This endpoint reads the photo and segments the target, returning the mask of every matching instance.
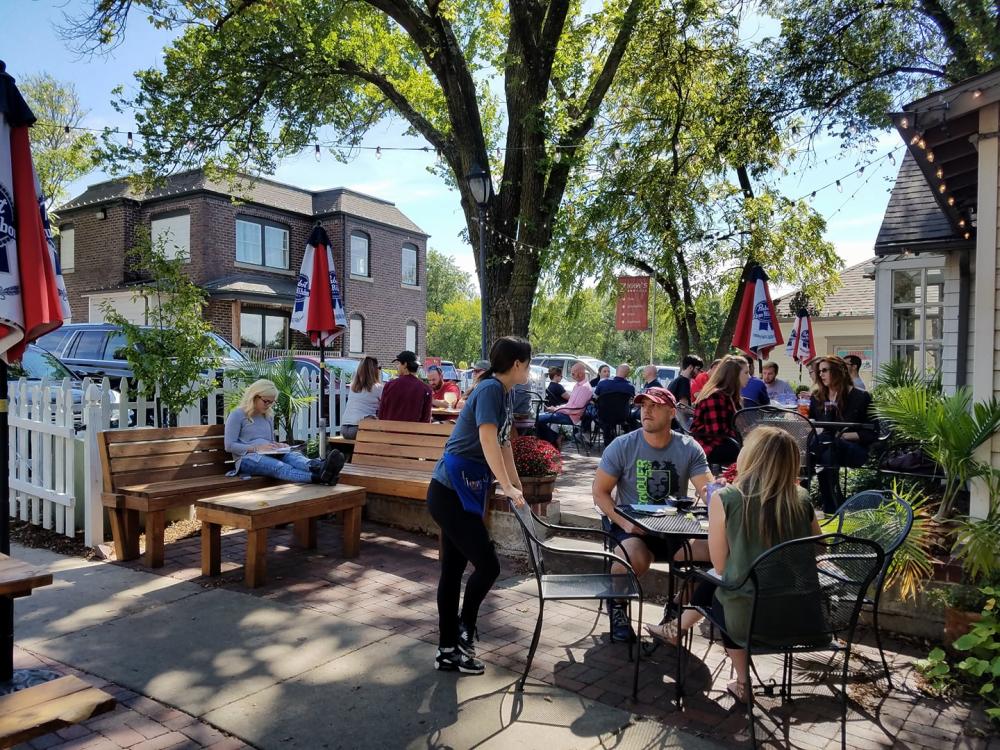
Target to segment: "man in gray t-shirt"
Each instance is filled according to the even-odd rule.
[[[634,570],[639,577],[646,573],[654,559],[671,559],[682,544],[645,535],[642,529],[617,512],[617,506],[629,504],[662,503],[670,496],[678,497],[687,495],[688,484],[693,484],[697,495],[704,497],[705,487],[713,479],[703,450],[691,437],[671,431],[671,424],[676,412],[676,397],[665,388],[653,387],[635,397],[634,403],[641,408],[641,428],[614,440],[605,450],[593,483],[594,503],[604,518],[605,529],[627,554]],[[617,640],[635,638],[623,604],[615,601],[609,609],[613,637]],[[616,562],[612,567],[612,573],[625,574],[625,568]]]

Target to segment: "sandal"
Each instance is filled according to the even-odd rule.
[[[727,692],[739,703],[743,705],[747,705],[747,697],[746,686],[736,681],[734,681],[727,684]]]
[[[667,645],[678,647],[680,640],[680,635],[677,620],[672,620],[669,622],[654,626],[650,625],[644,625],[647,634],[655,640]]]

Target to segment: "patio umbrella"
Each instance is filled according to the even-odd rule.
[[[45,203],[32,162],[28,130],[36,119],[0,60],[0,453],[5,466],[0,484],[0,553],[10,554],[9,516],[8,395],[8,363],[19,361],[28,343],[59,326],[69,318],[68,300],[45,211]],[[0,682],[12,679],[13,607],[9,597],[0,597],[0,625],[3,640],[0,646]]]
[[[794,361],[803,364],[814,358],[816,354],[810,316],[805,308],[801,308],[798,312],[786,348],[786,354]]]
[[[755,265],[751,270],[746,281],[733,340],[734,347],[756,358],[765,358],[772,348],[784,342],[777,321],[777,317],[767,284],[767,275],[759,265]]]
[[[322,226],[317,223],[308,238],[297,284],[296,294],[290,327],[309,336],[312,343],[319,346],[320,356],[320,425],[325,428],[323,409],[325,401],[325,350],[346,328],[346,320],[335,270],[329,238]],[[321,455],[325,453],[325,440],[320,440]]]

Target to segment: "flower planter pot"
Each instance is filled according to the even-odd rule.
[[[944,611],[945,620],[944,627],[944,643],[947,647],[951,647],[956,640],[969,632],[973,624],[981,620],[982,615],[980,613],[967,611],[950,607],[946,607]]]
[[[555,476],[543,476],[541,477],[521,477],[520,479],[525,500],[529,503],[534,504],[551,502],[556,478]]]

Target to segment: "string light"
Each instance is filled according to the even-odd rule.
[[[315,144],[314,155],[317,162],[321,161],[321,152],[319,144]]]
[[[933,163],[935,159],[934,153],[931,151],[929,149],[926,153],[926,158],[929,163]]]
[[[127,134],[127,147],[131,149],[133,146],[133,138],[132,133],[130,130]]]
[[[380,146],[376,148],[375,154],[376,158],[377,159],[381,159],[382,154],[382,150]]]
[[[69,125],[65,125],[64,128],[64,132],[65,134],[69,134],[70,132],[70,127]]]
[[[981,97],[983,92],[979,89],[977,89],[972,92],[972,97],[977,99]]]
[[[942,182],[939,186],[938,189],[940,194],[944,194],[945,193],[947,189],[946,184]]]
[[[838,192],[842,193],[843,191],[843,187],[840,180],[839,179],[835,182]]]
[[[955,200],[954,196],[949,196],[947,200],[948,205],[950,206],[954,206],[955,204]]]
[[[943,168],[939,167],[936,171],[936,176],[939,180],[943,179],[944,175],[944,171]]]
[[[961,218],[958,222],[958,226],[963,229],[966,225],[966,222],[964,218]]]
[[[895,166],[896,164],[896,160],[894,155],[891,151],[888,155],[888,159],[891,164],[891,165]]]
[[[907,117],[903,117],[900,121],[900,125],[902,129],[908,129],[909,127],[909,121]]]

